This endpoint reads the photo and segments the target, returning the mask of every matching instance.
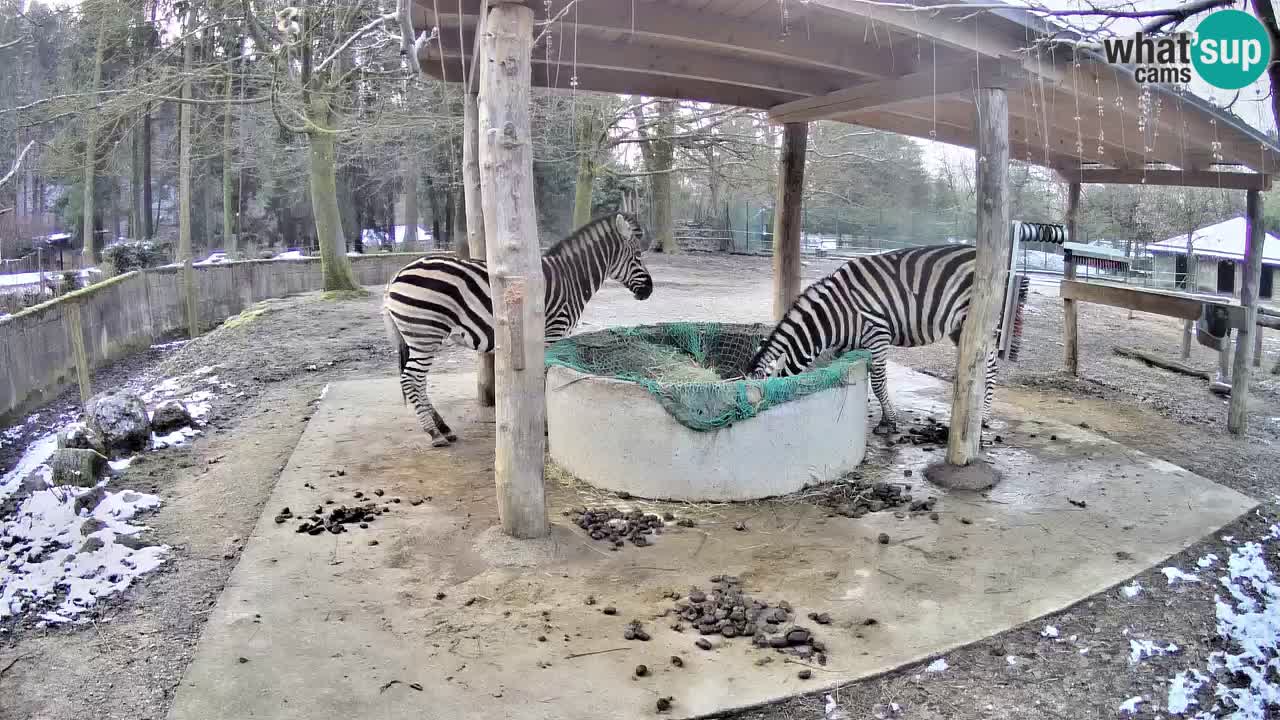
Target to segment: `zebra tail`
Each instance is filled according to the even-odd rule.
[[[409,348],[390,313],[384,310],[383,317],[389,338],[398,351],[398,370],[402,375],[409,359]],[[407,397],[402,383],[402,400],[407,406]]]

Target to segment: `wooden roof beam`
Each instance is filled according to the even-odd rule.
[[[963,92],[970,93],[980,86],[998,82],[1001,88],[1019,84],[1026,79],[1016,62],[982,61],[975,65],[954,65],[866,83],[843,89],[821,96],[792,101],[770,109],[770,120],[775,123],[804,122],[831,118],[880,107]]]
[[[865,111],[861,114],[840,118],[845,122],[927,140],[932,140],[971,149],[975,146],[974,130],[970,127],[901,112],[895,108]],[[1037,163],[1043,165],[1047,162],[1049,167],[1069,167],[1078,164],[1078,158],[1031,146],[1010,137],[1010,156],[1020,158],[1031,152]]]
[[[595,36],[579,37],[576,44],[577,70],[587,68],[666,77],[675,79],[716,83],[762,90],[790,97],[800,97],[829,91],[833,85],[830,75],[751,60],[736,59],[702,50],[693,49],[670,53],[664,47],[636,40],[611,42]],[[549,56],[545,52],[533,54],[533,64],[556,68],[566,84],[575,71],[574,54],[565,47]],[[460,51],[457,31],[444,32],[441,40],[449,56],[473,56],[474,36],[470,30],[464,30],[464,48]]]
[[[847,38],[824,32],[816,25],[802,35],[783,36],[780,25],[762,24],[748,19],[692,10],[668,4],[637,3],[634,14],[627,3],[608,2],[596,3],[582,2],[555,27],[556,40],[570,59],[575,26],[580,42],[584,34],[606,32],[622,33],[638,39],[649,38],[674,47],[669,51],[675,53],[684,48],[699,49],[798,67],[819,68],[854,77],[883,77],[916,71],[914,45],[909,42],[880,48],[870,43],[852,43]],[[457,25],[474,26],[482,0],[461,0],[461,19],[458,0],[441,1],[438,19],[430,2],[417,1],[414,5],[413,17],[415,29],[422,32],[439,23],[443,34],[457,35]],[[535,23],[535,32],[540,34],[546,26]]]
[[[1196,187],[1241,190],[1270,191],[1272,183],[1270,175],[1257,173],[1173,170],[1167,169],[1140,169],[1081,168],[1077,170],[1061,173],[1065,181],[1089,184],[1143,184],[1155,186]]]

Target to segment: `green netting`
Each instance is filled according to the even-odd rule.
[[[859,362],[869,362],[870,353],[858,350],[819,364],[814,369],[794,377],[753,380],[743,378],[747,365],[772,326],[758,325],[682,322],[610,329],[573,336],[552,344],[546,354],[547,367],[561,365],[587,374],[634,382],[646,388],[682,425],[701,431],[723,428],[755,416],[776,405],[853,382],[849,370]]]

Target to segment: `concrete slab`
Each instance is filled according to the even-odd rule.
[[[1013,407],[997,406],[1006,443],[989,454],[1006,479],[986,495],[928,491],[941,497],[941,522],[878,513],[858,519],[831,516],[800,498],[713,506],[644,505],[697,517],[696,528],[670,528],[653,546],[606,553],[578,533],[558,511],[600,493],[571,485],[549,487],[556,530],[546,542],[506,542],[496,531],[492,479],[492,415],[474,406],[471,375],[439,375],[432,397],[462,439],[451,449],[431,450],[390,378],[334,384],[311,420],[209,622],[169,715],[174,720],[341,717],[474,719],[651,718],[659,696],[675,698],[670,717],[691,717],[747,706],[879,673],[953,649],[1056,610],[1110,587],[1216,530],[1253,506],[1252,500],[1195,475],[1075,428],[1050,426]],[[832,659],[808,681],[797,679],[798,667],[736,638],[699,651],[692,632],[677,633],[656,616],[668,588],[683,591],[717,573],[735,573],[756,596],[789,600],[800,614],[828,611],[835,623],[817,629]],[[271,519],[283,505],[298,511],[379,489],[402,500],[368,529],[311,538]],[[945,383],[894,368],[894,395],[906,415],[944,411],[950,391]],[[918,476],[933,454],[915,446],[870,447],[864,475],[902,481],[904,467]],[[622,628],[632,618],[644,620],[654,639],[647,643],[623,641]],[[653,669],[652,676],[635,680],[631,671],[640,662]],[[684,669],[672,668],[671,655],[684,657]],[[616,617],[600,613],[604,605],[617,606]]]

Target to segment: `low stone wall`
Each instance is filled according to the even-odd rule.
[[[155,339],[185,328],[180,267],[166,267],[127,273],[0,320],[0,425],[6,424],[20,414],[53,398],[76,381],[76,363],[71,334],[79,330],[83,338],[88,368],[95,369],[152,344]],[[293,259],[243,261],[195,268],[201,328],[210,328],[262,300],[323,289],[319,258]],[[380,286],[422,253],[388,253],[351,257],[358,283],[367,286]],[[67,309],[73,303],[80,307],[79,324]]]

